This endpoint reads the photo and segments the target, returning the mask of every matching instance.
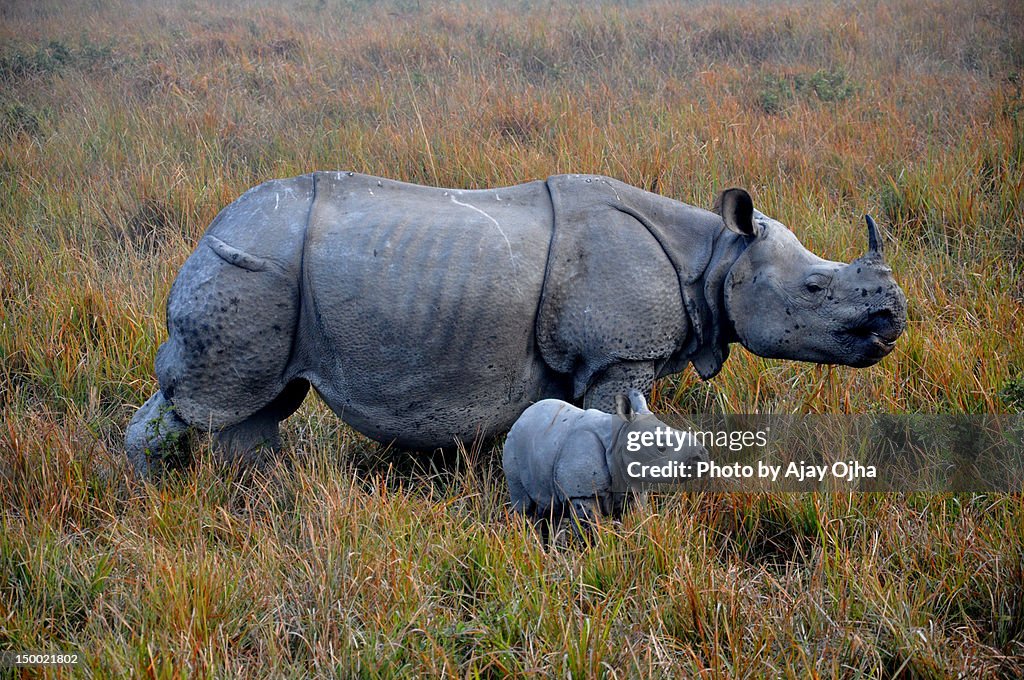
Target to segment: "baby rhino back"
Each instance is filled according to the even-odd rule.
[[[593,409],[583,410],[563,401],[551,399],[541,401],[529,407],[511,428],[503,451],[503,467],[509,486],[513,511],[537,516],[560,515],[565,505],[576,499],[608,499],[612,487],[606,456],[611,444],[614,416]]]

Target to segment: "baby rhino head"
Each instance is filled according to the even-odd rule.
[[[676,429],[664,423],[649,410],[645,398],[639,390],[632,389],[625,394],[616,395],[616,415],[622,422],[615,446],[627,483],[646,482],[678,483],[694,476],[696,463],[709,460],[708,451],[697,442],[691,433]]]

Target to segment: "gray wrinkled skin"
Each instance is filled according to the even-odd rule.
[[[642,394],[635,389],[619,397],[614,415],[594,409],[583,410],[561,400],[547,399],[530,406],[512,426],[505,443],[502,463],[509,489],[512,511],[537,518],[559,518],[568,510],[584,525],[600,515],[618,515],[623,509],[626,494],[613,490],[627,488],[629,481],[619,464],[620,458],[612,455],[613,450],[624,445],[629,433],[655,432],[656,428],[672,430],[651,413]],[[660,454],[659,463],[675,462],[693,465],[699,460],[708,460],[707,450],[692,440],[690,446]]]
[[[704,379],[715,376],[736,340],[760,355],[856,366],[872,365],[886,355],[905,326],[905,301],[877,247],[850,266],[823,260],[806,251],[787,228],[758,212],[742,189],[724,192],[716,214],[603,177],[566,175],[501,189],[464,191],[424,187],[352,173],[318,173],[261,184],[219,213],[178,274],[167,303],[168,336],[155,361],[160,390],[135,415],[126,434],[127,453],[141,474],[155,472],[169,454],[181,454],[194,431],[211,433],[220,449],[247,462],[279,446],[278,423],[296,410],[312,386],[341,418],[368,437],[407,448],[431,449],[504,432],[530,404],[548,397],[611,411],[616,395],[634,388],[648,393],[656,378],[683,370],[690,362]]]

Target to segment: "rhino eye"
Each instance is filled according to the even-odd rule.
[[[821,274],[811,274],[805,281],[805,287],[808,292],[813,293],[817,293],[823,291],[828,287],[830,280],[828,276]]]

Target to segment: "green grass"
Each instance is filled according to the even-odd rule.
[[[997,413],[1024,409],[1024,209],[1024,13],[1017,2],[726,3],[704,2],[494,3],[223,0],[209,3],[108,0],[94,3],[16,2],[0,7],[0,648],[80,652],[98,677],[269,676],[513,675],[764,677],[1015,677],[1024,671],[1024,502],[1013,495],[693,495],[671,497],[598,531],[590,545],[544,547],[530,527],[507,516],[496,451],[472,451],[448,469],[379,448],[351,431],[312,397],[285,426],[285,460],[261,477],[220,470],[201,449],[196,468],[155,488],[134,481],[121,450],[124,426],[156,386],[151,361],[165,335],[163,305],[175,273],[217,211],[259,181],[321,169],[346,169],[462,189],[510,184],[564,172],[600,172],[705,207],[723,186],[747,186],[760,209],[789,225],[812,251],[848,261],[865,247],[861,215],[870,211],[886,229],[888,258],[909,300],[909,326],[893,355],[871,369],[830,368],[760,359],[737,348],[719,376],[705,385],[690,370],[658,383],[652,407],[659,412]]]

